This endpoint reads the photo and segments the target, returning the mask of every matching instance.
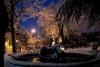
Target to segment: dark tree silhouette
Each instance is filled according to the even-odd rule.
[[[9,11],[5,11],[8,12],[7,17],[9,14],[10,18],[9,16],[9,22],[8,20],[9,24],[11,33],[12,40],[13,52],[14,54],[16,52],[16,48],[15,37],[15,30],[14,26],[15,22],[13,21],[15,21],[14,17],[15,13],[15,7],[16,3],[20,2],[20,1],[24,1],[22,0],[13,0],[6,2],[9,3],[9,6],[5,4],[6,8],[4,9]],[[7,0],[4,0],[5,3]],[[21,3],[22,3],[23,2],[21,2]]]
[[[8,12],[7,14],[6,8],[3,2],[5,1],[2,2],[2,7],[0,9],[1,10],[0,15],[1,15],[0,20],[2,21],[0,25],[1,29],[0,27],[0,48],[3,47],[4,49],[5,41],[5,33],[8,27],[9,22],[8,24],[9,21],[8,16]],[[1,5],[0,4],[0,6],[1,6]],[[2,51],[3,51],[3,50],[2,49]]]
[[[100,7],[99,9],[100,3],[99,5],[100,2],[97,0],[66,0],[66,1],[59,9],[58,13],[57,12],[57,16],[58,18],[58,14],[62,14],[64,15],[64,19],[65,21],[69,21],[70,17],[74,14],[74,15],[76,19],[76,20],[80,19],[80,17],[82,13],[83,12],[88,15],[89,23],[90,21],[90,25],[91,27],[94,23],[92,22],[96,21],[96,17],[97,19],[100,15]],[[61,18],[61,17],[60,16],[60,18]]]
[[[100,7],[99,9],[100,3],[99,5],[100,2],[97,0],[66,0],[66,1],[59,9],[56,15],[56,20],[60,23],[59,24],[60,29],[59,27],[60,32],[59,32],[62,38],[64,39],[63,35],[64,37],[63,32],[63,27],[62,22],[59,22],[59,21],[63,20],[61,19],[63,15],[64,17],[63,23],[67,23],[66,24],[70,23],[70,22],[70,20],[75,19],[74,21],[71,21],[72,23],[76,22],[79,23],[79,19],[81,19],[82,14],[86,15],[88,22],[89,20],[88,25],[89,23],[88,28],[90,28],[96,23],[98,22],[96,22],[99,17],[100,20],[99,15],[100,17]],[[73,15],[73,19],[72,17]],[[83,20],[82,22],[84,22]],[[63,41],[64,43],[64,40]]]
[[[15,35],[14,22],[13,18],[14,16],[14,6],[16,6],[12,3],[15,1],[11,0],[11,13],[10,24],[11,30],[12,40],[13,52],[14,54],[16,52],[15,39]]]
[[[2,54],[3,56],[2,56],[1,57],[0,62],[1,60],[0,65],[2,67],[3,67],[3,61],[2,61],[4,55],[4,48],[5,42],[5,33],[8,27],[8,21],[9,23],[8,15],[6,9],[6,7],[5,7],[3,2],[5,1],[1,2],[0,3],[0,50],[1,56]],[[2,6],[2,7],[1,8],[1,6]]]

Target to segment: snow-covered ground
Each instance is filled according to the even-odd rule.
[[[93,53],[93,51],[91,47],[86,47],[88,48],[85,47],[81,47],[83,48],[77,48],[71,49],[73,48],[68,48],[68,49],[64,51],[66,52],[71,52],[74,53],[72,52],[79,53],[85,54],[89,54]],[[97,49],[98,53],[100,53],[99,50],[100,52],[100,47],[98,47],[98,51]]]
[[[72,49],[70,48],[64,51],[67,52],[73,52],[77,53],[90,54],[94,52],[92,51],[91,47],[86,47],[88,48],[76,48]],[[10,62],[11,59],[9,58],[11,57],[6,54],[4,54],[4,67],[19,67],[21,66],[17,66],[9,65],[8,63],[8,59]],[[100,58],[100,46],[98,49],[97,57]]]

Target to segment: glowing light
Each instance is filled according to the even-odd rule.
[[[65,49],[62,47],[59,48],[64,51]]]
[[[58,41],[60,44],[62,42],[62,38],[60,37]]]
[[[18,42],[18,40],[15,41]]]
[[[39,60],[39,58],[35,57],[33,57],[32,60],[34,62],[38,62]]]
[[[10,41],[8,39],[5,43],[5,50],[7,54],[12,54],[12,45],[10,45]]]
[[[36,33],[36,29],[33,28],[31,31],[32,33]]]
[[[56,45],[55,44],[54,36],[55,35],[51,34],[53,39],[52,46]]]
[[[53,41],[52,44],[53,47],[55,45],[55,41]]]

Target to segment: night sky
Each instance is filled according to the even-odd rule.
[[[91,5],[92,6],[92,10],[91,13],[90,18],[93,18],[91,20],[95,18],[96,17],[92,17],[92,14],[96,13],[94,14],[96,15],[100,15],[100,6],[99,8],[100,5],[98,1],[99,0],[80,0],[82,1],[78,0],[66,0],[66,3],[64,4],[68,5],[68,9],[72,10],[72,11],[76,9],[72,7],[77,6],[78,6],[79,9],[80,7],[79,11],[82,10],[81,6],[88,7],[85,5]],[[36,34],[40,32],[40,29],[37,22],[38,18],[36,17],[32,18],[34,17],[32,17],[30,18],[25,21],[19,20],[20,24],[20,26],[23,26],[26,30],[30,32],[32,28],[34,28],[38,31],[37,32]],[[60,0],[46,0],[46,2],[45,2],[40,6],[46,7],[53,3],[54,4],[58,3]],[[20,10],[20,6],[21,6],[19,2],[17,5],[16,3],[16,10]],[[25,0],[24,6],[27,7],[28,3],[27,4],[27,0]],[[69,14],[72,13],[71,10]],[[78,14],[80,13],[78,12],[77,12]],[[73,2],[72,3],[72,1],[73,1]],[[88,8],[87,7],[87,9],[88,9]],[[64,13],[64,12],[63,11],[63,13]],[[85,29],[85,31],[86,31],[86,30]]]
[[[38,31],[37,32],[36,34],[40,32],[40,29],[37,22],[38,18],[36,17],[32,18],[31,16],[31,18],[26,20],[26,21],[19,20],[20,24],[20,26],[23,26],[27,31],[31,32],[31,29],[34,28]],[[44,2],[42,6],[45,7],[46,7],[52,3],[56,4],[59,0],[46,0],[46,2]],[[20,6],[21,6],[19,2],[17,5],[16,3],[16,9],[17,11],[20,10]],[[24,6],[28,7],[27,6],[27,1],[25,1]]]

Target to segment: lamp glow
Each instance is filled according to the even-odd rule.
[[[31,31],[32,33],[36,33],[36,29],[32,29]]]

